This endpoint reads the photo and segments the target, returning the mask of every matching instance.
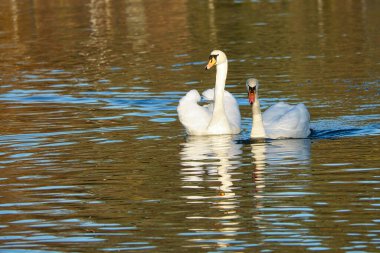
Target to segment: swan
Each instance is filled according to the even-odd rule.
[[[202,106],[197,103],[201,101],[201,97],[197,90],[190,90],[185,96],[180,99],[177,109],[179,120],[185,128],[188,135],[210,135],[233,134],[238,134],[240,131],[240,124],[241,118],[238,103],[231,93],[224,91],[228,68],[228,62],[226,54],[219,50],[213,50],[210,55],[208,63],[205,69],[207,70],[216,65],[216,77],[215,88],[206,90],[202,94],[205,100],[208,100],[210,103],[206,105]]]
[[[293,106],[283,102],[280,102],[270,107],[261,115],[260,103],[258,97],[258,92],[259,84],[257,80],[253,78],[251,78],[246,81],[246,85],[248,93],[249,102],[252,107],[252,127],[250,137],[253,138],[268,138],[273,139],[296,138],[307,138],[310,134],[310,115],[305,105],[301,103],[297,105]]]

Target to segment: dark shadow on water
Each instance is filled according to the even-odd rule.
[[[356,127],[358,128],[353,127],[337,129],[311,129],[311,133],[309,137],[304,139],[316,140],[321,139],[335,139],[352,137],[375,136],[380,135],[380,124],[372,124],[366,126],[360,127]],[[272,139],[252,139],[249,138],[245,139],[241,139],[235,140],[237,144],[248,144],[265,143],[269,143],[276,140]],[[286,139],[278,139],[281,140],[288,140]],[[290,140],[296,140],[294,139],[287,139]]]
[[[346,137],[351,136],[355,136],[357,132],[358,132],[362,129],[351,128],[350,129],[346,129],[330,130],[319,130],[321,131],[312,130],[311,134],[309,138],[312,139],[334,139]]]
[[[353,127],[337,129],[319,129],[317,130],[313,129],[309,138],[312,139],[337,139],[341,138],[354,137],[373,136],[380,135],[380,124],[373,124],[369,125],[360,127]]]

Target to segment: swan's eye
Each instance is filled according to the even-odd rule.
[[[209,60],[214,59],[216,61],[217,60],[217,56],[219,55],[210,55],[209,58]]]

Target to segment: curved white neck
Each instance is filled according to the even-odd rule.
[[[258,92],[256,92],[255,96],[255,101],[252,106],[252,126],[250,138],[266,138],[266,135],[263,123],[263,121],[260,107],[260,103],[258,97]]]
[[[215,91],[214,98],[214,112],[221,110],[222,110],[224,114],[224,105],[223,101],[224,95],[225,84],[227,76],[228,67],[228,63],[227,62],[220,64],[216,65],[216,79],[215,88],[214,93]]]
[[[225,113],[224,102],[224,91],[227,74],[228,66],[227,62],[216,65],[216,80],[214,92],[214,105],[213,114],[209,126],[209,132],[212,133],[214,132],[219,133],[224,132],[228,133],[230,130],[229,122]]]

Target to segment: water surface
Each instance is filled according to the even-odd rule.
[[[1,110],[0,155],[0,252],[241,252],[380,252],[380,161],[379,157],[380,125],[379,17],[380,3],[374,0],[352,1],[226,1],[84,1],[18,1],[6,0],[0,2],[0,106]],[[228,90],[239,100],[243,132],[237,136],[188,137],[177,118],[176,107],[180,98],[190,89],[204,90],[213,86],[215,71],[203,71],[211,49],[224,50],[229,58]],[[251,116],[244,86],[245,80],[251,76],[260,80],[260,98],[263,109],[279,101],[305,104],[311,113],[313,133],[310,139],[250,141]]]

